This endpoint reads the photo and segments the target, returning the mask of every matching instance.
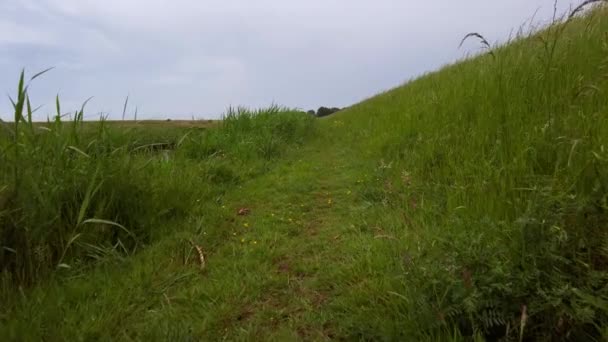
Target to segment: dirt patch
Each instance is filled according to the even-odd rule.
[[[302,279],[306,277],[307,276],[305,272],[296,270],[293,265],[292,263],[287,260],[281,260],[275,263],[276,267],[278,273],[287,275],[294,278]]]
[[[310,221],[305,224],[305,228],[306,234],[310,237],[314,237],[318,235],[319,231],[319,227],[322,225],[323,221],[321,220],[313,220],[311,221]]]
[[[286,261],[280,261],[277,266],[277,270],[281,273],[287,273],[287,274],[291,273],[291,265]]]
[[[244,322],[248,320],[252,315],[253,317],[254,312],[252,309],[246,308],[236,316],[236,321],[240,322]]]

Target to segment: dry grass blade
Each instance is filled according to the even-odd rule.
[[[190,240],[189,241],[192,246],[197,252],[199,256],[200,268],[202,270],[205,268],[206,264],[206,263],[203,251],[201,247],[193,242],[194,241]]]
[[[90,155],[89,155],[80,149],[74,146],[67,146],[66,150],[67,149],[71,150],[87,158],[91,158]]]
[[[467,39],[474,37],[479,39],[483,46],[484,45],[487,49],[491,49],[491,47],[489,43],[484,36],[476,32],[472,32],[470,33],[469,33],[462,39],[460,45],[459,43],[459,48],[462,47],[462,46]]]
[[[526,324],[528,319],[527,310],[527,305],[523,305],[521,310],[520,327],[520,333],[519,340],[520,342],[524,340],[524,332]]]
[[[555,23],[557,18],[558,6],[558,0],[556,0],[554,1],[553,10],[552,23]]]
[[[495,57],[495,53],[491,50],[491,46],[490,44],[484,36],[476,32],[471,32],[464,36],[459,45],[459,48],[461,48],[465,41],[470,38],[478,38],[482,45],[488,50],[489,54],[493,57]]]
[[[568,18],[568,20],[572,19],[574,16],[580,12],[589,5],[596,3],[604,2],[608,2],[608,0],[586,0],[574,9],[570,14]]]

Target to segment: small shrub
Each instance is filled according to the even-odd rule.
[[[340,109],[335,107],[334,108],[320,107],[317,111],[316,115],[318,116],[316,117],[322,117],[330,115],[340,111]]]

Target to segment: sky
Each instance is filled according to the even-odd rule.
[[[139,119],[217,119],[229,106],[264,107],[274,104],[304,110],[315,109],[320,106],[344,107],[399,85],[415,77],[480,51],[480,45],[472,40],[459,48],[462,37],[469,32],[479,32],[492,42],[503,42],[520,28],[525,30],[551,22],[554,11],[554,0],[439,0],[433,1],[407,0],[64,0],[0,0],[0,93],[14,96],[20,71],[24,68],[27,76],[50,67],[55,68],[31,84],[30,95],[34,106],[43,105],[34,115],[40,121],[54,114],[54,98],[59,94],[63,114],[78,109],[87,98],[94,96],[85,109],[85,118],[96,119],[101,112],[113,119],[121,119],[125,98],[129,96],[126,118],[133,119],[136,108]],[[0,99],[0,119],[9,120],[12,114],[9,98],[3,95]],[[558,0],[557,13],[563,13],[583,0]]]

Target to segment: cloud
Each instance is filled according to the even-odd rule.
[[[57,42],[56,36],[51,32],[45,32],[27,27],[14,22],[6,21],[0,21],[0,46],[23,45],[30,45],[43,47],[55,45]]]

